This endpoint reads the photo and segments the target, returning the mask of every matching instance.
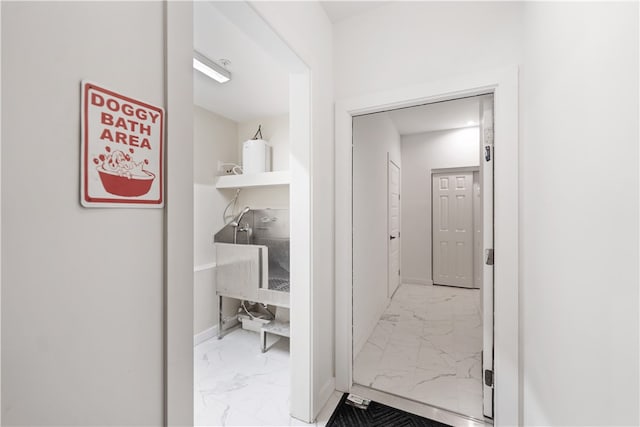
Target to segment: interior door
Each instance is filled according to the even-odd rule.
[[[433,284],[471,288],[474,287],[473,274],[473,199],[472,195],[473,181],[473,172],[462,172],[460,173],[436,173],[432,175],[432,197],[433,201],[432,224]]]
[[[482,98],[480,104],[480,128],[481,148],[480,159],[482,219],[482,236],[484,252],[481,294],[482,292],[483,338],[483,355],[482,359],[483,371],[483,410],[485,416],[493,418],[494,374],[493,362],[494,320],[494,264],[493,260],[494,228],[493,176],[494,172],[494,160],[493,137],[494,133],[493,104],[493,95],[489,95]]]
[[[400,169],[393,161],[389,160],[388,163],[388,233],[389,237],[388,246],[388,296],[390,299],[400,283]]]

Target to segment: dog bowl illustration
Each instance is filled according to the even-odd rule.
[[[106,170],[101,165],[97,170],[105,190],[111,194],[126,197],[134,197],[144,195],[148,193],[155,178],[154,174],[148,171],[140,169],[139,172],[142,172],[144,175],[123,174]]]

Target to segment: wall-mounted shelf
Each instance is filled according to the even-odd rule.
[[[194,272],[198,272],[207,270],[212,269],[216,267],[216,263],[214,262],[210,262],[212,263],[209,263],[197,265],[194,266]]]
[[[290,181],[290,171],[274,171],[245,175],[226,175],[217,177],[216,184],[216,188],[222,189],[227,188],[238,188],[259,187],[274,186],[289,185]]]

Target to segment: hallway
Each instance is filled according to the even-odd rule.
[[[425,403],[479,419],[483,419],[482,408],[481,360],[482,342],[482,331],[480,290],[427,285],[401,284],[362,350],[356,357],[354,365],[354,382],[362,385]]]

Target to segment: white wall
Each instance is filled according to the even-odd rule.
[[[305,307],[292,307],[292,319],[296,318],[296,310],[310,312],[314,323],[298,325],[298,331],[313,337],[312,352],[313,370],[308,377],[306,372],[301,372],[302,365],[292,366],[295,376],[294,381],[303,384],[312,384],[313,391],[310,397],[311,411],[308,417],[296,416],[310,420],[316,417],[334,390],[333,341],[334,274],[333,255],[334,244],[333,225],[333,172],[334,168],[333,149],[333,122],[332,27],[319,2],[251,2],[252,6],[274,29],[308,67],[311,75],[310,83],[312,107],[309,118],[311,126],[310,169],[310,195],[311,207],[310,216],[312,223],[310,260],[312,272],[309,281],[309,305]],[[294,148],[297,141],[292,141],[292,161],[298,161],[295,157],[299,151]],[[292,329],[292,335],[297,332]],[[295,396],[299,399],[305,396]]]
[[[460,129],[438,131],[409,135],[403,135],[401,139],[402,163],[401,175],[402,179],[402,219],[403,231],[401,240],[402,250],[401,270],[403,283],[432,284],[432,267],[431,214],[432,196],[431,169],[476,166],[479,161],[479,135],[478,126]]]
[[[522,2],[414,2],[396,1],[376,8],[366,13],[341,21],[334,26],[334,46],[335,96],[336,100],[363,94],[419,84],[429,80],[447,79],[452,75],[466,75],[474,70],[494,68],[518,63],[521,53],[521,18]]]
[[[337,24],[334,33],[335,94],[337,99],[437,80],[449,74],[472,74],[477,70],[521,64],[519,192],[520,198],[520,293],[521,395],[509,397],[520,412],[520,423],[528,425],[639,425],[638,359],[638,3],[469,3],[393,2]],[[364,41],[376,49],[362,49]],[[496,162],[501,154],[496,145]]]
[[[2,278],[2,420],[4,425],[161,425],[163,421],[163,209],[84,209],[79,204],[80,114],[80,81],[85,78],[155,105],[164,106],[164,7],[161,2],[127,3],[93,2],[53,3],[2,2],[2,12]]]
[[[194,106],[194,168],[193,172],[194,186],[194,335],[217,325],[218,306],[215,294],[215,271],[210,265],[215,262],[215,247],[212,243],[212,236],[224,226],[222,214],[236,190],[219,190],[215,188],[215,176],[219,175],[218,169],[218,161],[237,163],[237,123],[201,108]]]
[[[638,6],[636,2],[623,4],[607,3],[527,3],[525,11],[525,58],[522,70],[520,187],[521,207],[521,298],[524,399],[523,424],[530,425],[639,425],[638,278],[638,117]]]
[[[388,158],[403,169],[401,154],[400,137],[392,121],[386,113],[378,113],[353,118],[353,328],[354,356],[359,353],[388,304],[388,267],[387,178]],[[401,194],[404,189],[404,183],[401,178]]]
[[[237,138],[237,123],[199,107],[194,106],[194,168],[193,173],[194,179],[194,251],[194,266],[211,263],[216,254],[212,243],[212,234],[218,231],[224,224],[222,217],[223,210],[235,194],[235,190],[216,190],[215,185],[216,176],[221,175],[218,171],[218,161],[237,162],[236,142]]]

